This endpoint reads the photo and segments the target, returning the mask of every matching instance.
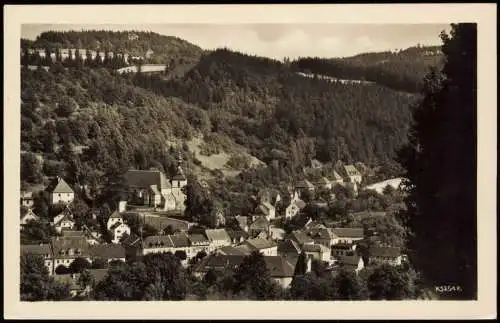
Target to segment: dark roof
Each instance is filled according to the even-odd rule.
[[[146,248],[153,248],[162,247],[166,248],[170,247],[170,248],[174,247],[174,245],[170,237],[171,236],[166,235],[164,236],[151,236],[144,238],[143,243],[143,247]]]
[[[364,229],[362,228],[332,228],[331,230],[334,235],[338,237],[358,238],[363,238],[364,236]]]
[[[360,256],[355,253],[354,254],[345,256],[340,256],[339,258],[339,262],[343,264],[348,265],[357,266],[361,258]]]
[[[377,257],[393,257],[395,258],[401,255],[401,251],[400,248],[396,247],[376,246],[372,246],[369,250],[369,252],[370,256]]]
[[[290,235],[290,238],[296,241],[300,245],[308,243],[312,243],[314,242],[312,238],[308,236],[305,232],[296,230],[297,231],[293,231]]]
[[[259,216],[261,217],[256,218],[254,222],[248,227],[253,230],[260,229],[268,229],[270,223],[269,222],[264,216]]]
[[[217,250],[220,254],[227,255],[234,255],[243,256],[247,254],[238,248],[233,246],[225,246],[218,249]]]
[[[43,255],[47,254],[51,255],[53,253],[49,244],[30,244],[28,245],[21,245],[21,254]]]
[[[209,240],[202,234],[190,234],[189,236],[189,240],[193,243],[197,243],[197,244],[201,243],[205,243],[208,244],[209,242]]]
[[[296,242],[290,239],[286,239],[286,240],[278,242],[278,249],[277,247],[278,252],[283,253],[289,253],[294,252],[298,254],[300,253],[300,248]]]
[[[249,234],[246,232],[242,230],[238,230],[226,229],[226,231],[232,240],[233,239],[240,239],[242,236],[245,240],[246,239],[249,237]]]
[[[94,245],[89,248],[90,255],[96,257],[107,259],[114,258],[125,258],[125,249],[122,245],[116,244],[100,244],[98,245]]]
[[[51,237],[51,243],[54,254],[55,257],[62,258],[68,257],[71,258],[88,255],[90,246],[85,237]],[[72,256],[68,256],[67,252],[70,248],[75,251],[78,250],[80,251],[80,254]]]
[[[280,256],[264,256],[264,260],[269,271],[270,271],[271,277],[293,277],[295,269],[295,264],[291,264],[288,260]]]
[[[245,243],[258,250],[270,248],[274,247],[277,245],[271,240],[270,240],[260,238],[256,238],[245,241]]]
[[[74,192],[64,179],[58,176],[59,177],[54,178],[52,182],[49,185],[46,190],[49,192],[54,193],[74,193]]]
[[[123,224],[124,223],[119,221],[115,223],[110,227],[110,231],[116,230],[115,229]]]
[[[126,174],[125,173],[125,178],[126,182],[129,187],[146,188],[150,188],[151,185],[156,185],[160,190],[171,187],[165,176],[161,171],[157,170],[128,170]]]
[[[175,233],[177,234],[170,235],[170,237],[175,248],[183,247],[186,247],[190,246],[190,242],[187,235],[184,233]]]

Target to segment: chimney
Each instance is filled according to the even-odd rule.
[[[126,210],[127,205],[127,201],[121,200],[120,202],[119,200],[118,211],[120,213],[125,212]]]

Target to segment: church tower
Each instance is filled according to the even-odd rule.
[[[187,185],[187,179],[182,168],[182,156],[180,151],[179,151],[177,163],[177,169],[176,173],[172,178],[171,184],[173,189],[179,189]]]

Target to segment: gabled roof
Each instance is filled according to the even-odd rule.
[[[391,257],[395,258],[401,255],[401,251],[400,248],[396,247],[376,246],[372,246],[369,250],[369,252],[370,256],[375,257]]]
[[[311,243],[313,243],[314,242],[312,238],[308,236],[305,232],[297,230],[295,231],[294,231],[290,234],[290,238],[297,242],[300,245]]]
[[[182,233],[178,233],[171,235],[170,236],[170,237],[175,248],[189,247],[190,246],[190,242],[188,236],[184,233],[180,232]]]
[[[218,249],[217,250],[220,254],[225,255],[230,255],[243,256],[247,254],[247,253],[236,247],[232,246],[225,246]]]
[[[114,211],[110,216],[108,220],[114,218],[121,219],[122,217],[118,211]]]
[[[237,216],[235,217],[236,221],[238,221],[240,228],[242,228],[242,229],[246,226],[248,225],[248,217],[246,216]]]
[[[308,229],[313,229],[326,228],[326,226],[320,222],[316,220],[314,220],[304,226]]]
[[[321,177],[317,182],[318,185],[329,185],[332,183],[325,177]]]
[[[157,170],[137,170],[133,169],[127,171],[125,175],[125,181],[129,187],[144,188],[144,189],[148,188],[152,185],[156,185],[161,190],[172,187],[168,181],[165,176],[161,171]]]
[[[190,234],[189,236],[189,240],[194,244],[209,244],[209,240],[202,234]]]
[[[262,229],[268,229],[268,228],[270,224],[268,220],[263,216],[259,216],[261,217],[256,218],[254,222],[248,227],[253,230]]]
[[[355,253],[351,254],[353,255],[344,255],[339,257],[339,262],[346,265],[357,266],[362,259],[363,258]]]
[[[21,247],[21,254],[41,255],[45,255],[47,254],[52,255],[52,250],[50,245],[48,244],[32,244],[26,245],[22,244]]]
[[[302,250],[305,252],[330,252],[330,249],[322,245],[318,244],[306,244],[302,246]]]
[[[345,165],[344,168],[345,171],[348,176],[357,176],[362,174],[358,171],[354,165]]]
[[[144,248],[173,248],[174,246],[173,242],[170,237],[170,236],[166,235],[168,236],[151,236],[144,238],[143,245]]]
[[[255,239],[250,239],[246,241],[245,240],[245,244],[249,245],[255,249],[260,250],[269,248],[276,247],[276,244],[271,240],[259,238],[253,238]]]
[[[300,181],[294,186],[297,188],[305,188],[310,189],[314,188],[314,185],[306,179]]]
[[[122,245],[116,244],[101,244],[97,245],[94,245],[89,247],[89,251],[91,256],[105,259],[120,258],[125,258],[126,256],[125,249]]]
[[[286,259],[280,256],[264,256],[264,260],[268,269],[270,272],[271,277],[277,278],[286,277],[293,277],[295,269],[295,265],[293,265]]]
[[[230,241],[230,238],[228,234],[225,229],[207,229],[206,228],[205,233],[207,237],[210,241],[220,241],[225,240]]]
[[[334,235],[340,238],[363,238],[364,236],[364,229],[362,228],[332,228],[331,231]]]
[[[39,218],[33,211],[32,209],[28,208],[21,207],[20,214],[20,218],[21,220],[27,216],[30,216],[34,218],[32,219],[38,220]]]
[[[63,178],[58,176],[51,183],[47,188],[46,190],[49,192],[54,193],[75,193]]]
[[[297,255],[299,254],[301,250],[299,246],[295,241],[290,239],[286,239],[286,240],[278,242],[278,247],[277,249],[279,253],[297,253]]]
[[[312,228],[308,230],[307,229],[307,233],[311,238],[316,239],[332,239],[333,236],[330,230],[326,228],[316,227],[317,228]]]
[[[51,237],[51,243],[52,249],[54,253],[54,257],[61,258],[74,258],[80,256],[84,256],[89,254],[89,248],[90,246],[85,237]],[[80,254],[71,256],[68,255],[67,252],[70,248],[75,251],[80,251]]]
[[[63,221],[69,221],[73,222],[73,217],[71,213],[67,207],[63,212],[55,217],[52,222],[54,225],[58,225],[59,224]]]
[[[238,239],[242,238],[247,239],[249,236],[250,235],[246,232],[242,230],[238,230],[226,229],[226,231],[232,240],[233,239]]]
[[[336,171],[334,169],[333,174],[333,180],[336,181],[343,181],[343,179],[341,175]]]

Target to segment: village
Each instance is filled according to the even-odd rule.
[[[387,186],[400,190],[401,179],[391,179],[363,187],[363,176],[354,165],[345,165],[340,173],[335,171],[332,180],[325,177],[313,184],[306,179],[297,182],[286,196],[265,194],[256,198],[258,205],[252,214],[235,215],[218,212],[215,216],[215,228],[205,228],[183,216],[187,198],[184,187],[189,183],[182,167],[182,159],[179,154],[177,172],[170,178],[157,169],[144,170],[130,169],[124,176],[127,188],[126,198],[121,199],[105,222],[105,228],[81,225],[78,229],[73,214],[75,192],[62,177],[56,177],[43,192],[52,205],[57,205],[62,210],[49,224],[56,233],[47,243],[21,244],[21,253],[42,256],[49,273],[58,281],[70,284],[72,296],[88,293],[90,286],[83,287],[78,284],[79,270],[82,266],[89,269],[97,283],[105,277],[109,266],[116,262],[134,261],[150,253],[171,253],[178,257],[183,267],[189,267],[195,277],[202,279],[209,270],[222,271],[228,268],[235,268],[254,251],[262,253],[272,278],[284,289],[288,288],[292,281],[299,255],[306,254],[307,272],[320,262],[325,270],[334,273],[341,267],[356,274],[368,266],[384,263],[394,266],[401,266],[407,259],[400,247],[383,244],[371,244],[368,250],[360,251],[359,244],[380,234],[376,230],[360,227],[343,227],[309,218],[303,226],[288,233],[283,229],[282,222],[299,217],[308,204],[300,197],[319,189],[330,191],[337,185],[351,188],[356,196],[360,191],[370,190],[382,195]],[[33,210],[33,192],[23,191],[21,195],[21,227],[41,220]],[[155,234],[146,236],[134,234],[131,222],[154,228]],[[103,233],[110,237],[105,240]],[[227,223],[237,223],[236,227]],[[89,212],[92,218],[97,216]]]

